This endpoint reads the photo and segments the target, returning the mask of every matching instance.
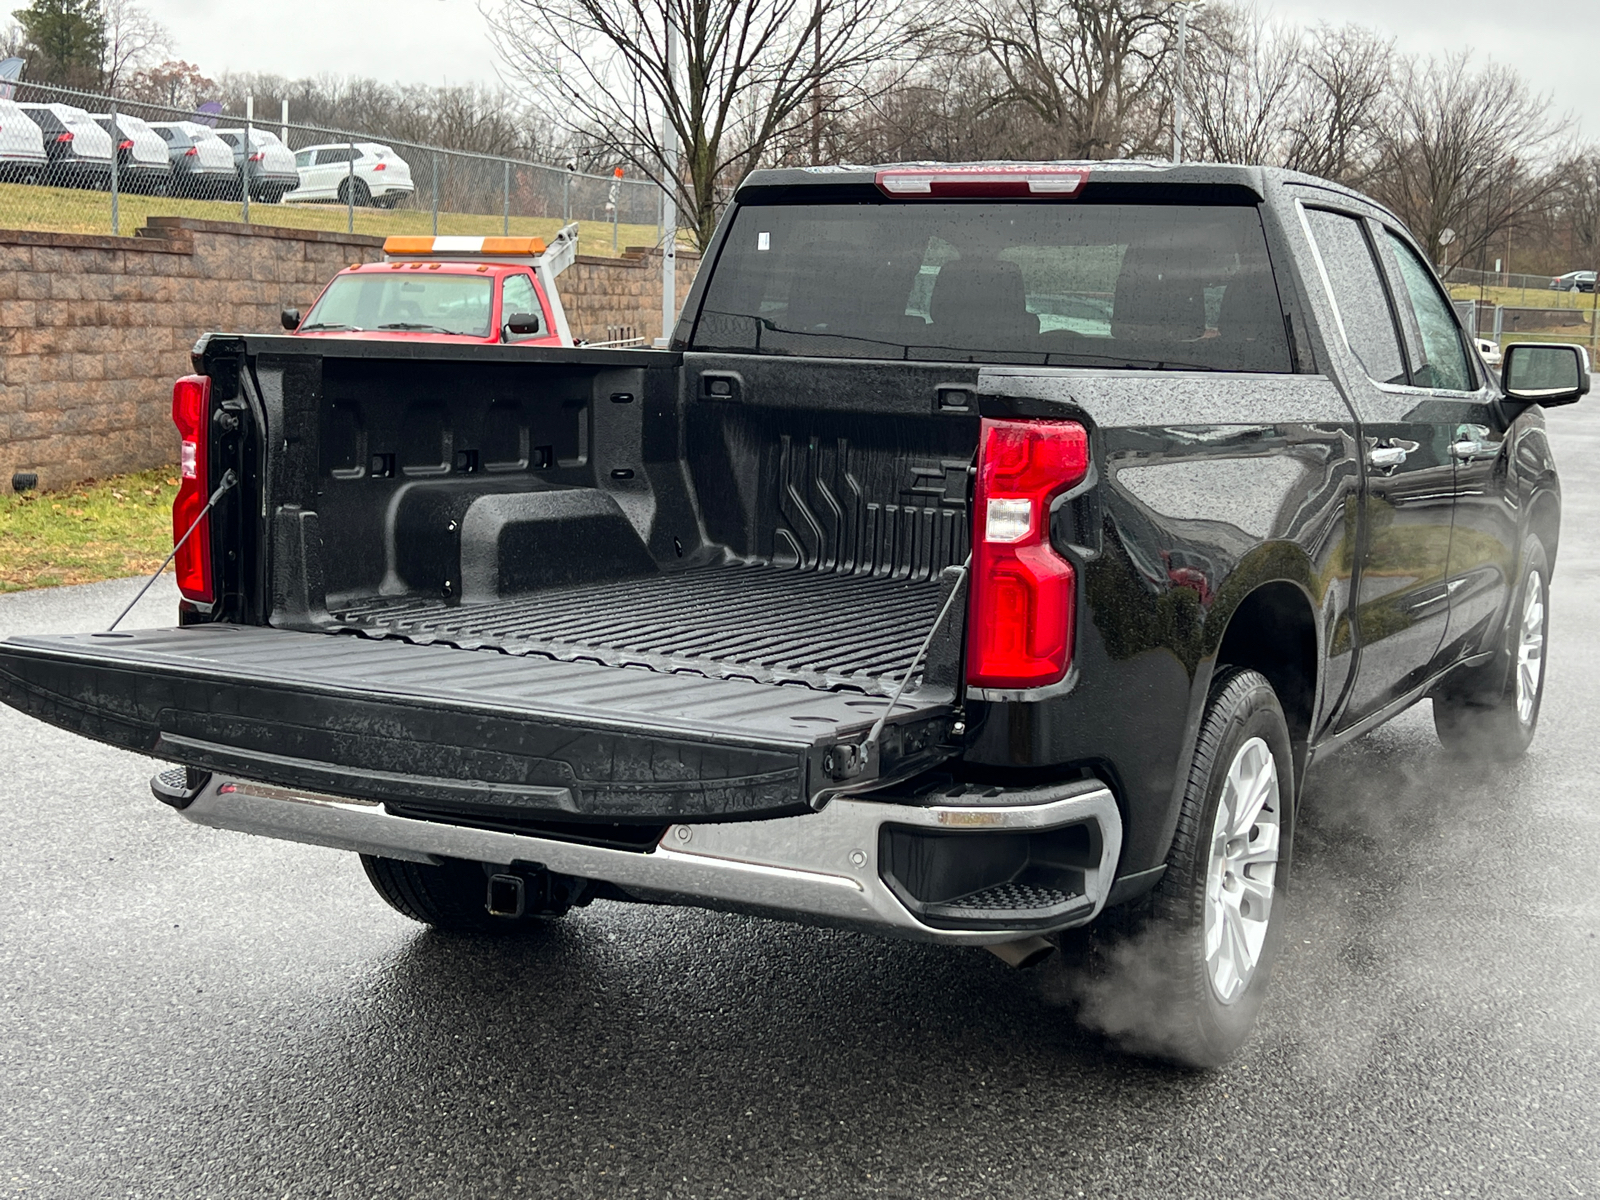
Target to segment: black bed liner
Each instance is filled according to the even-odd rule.
[[[127,633],[19,637],[0,642],[0,701],[80,734],[179,763],[260,781],[375,800],[606,821],[660,821],[756,818],[804,812],[834,791],[902,777],[944,759],[954,690],[925,684],[908,695],[885,730],[879,750],[863,756],[858,747],[888,701],[854,693],[696,676],[343,635],[225,624]]]
[[[906,674],[947,593],[939,580],[815,572],[761,564],[711,567],[646,578],[546,590],[533,595],[474,605],[452,605],[432,598],[379,597],[331,607],[333,619],[368,635],[542,656],[563,661],[589,660],[615,666],[643,666],[655,671],[891,695]]]

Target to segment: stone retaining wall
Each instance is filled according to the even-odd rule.
[[[188,349],[204,331],[276,332],[282,307],[308,308],[329,278],[344,266],[381,257],[381,239],[372,237],[156,216],[132,238],[0,230],[0,492],[9,492],[15,472],[36,474],[43,489],[175,462],[178,442],[169,417],[172,380],[189,371]],[[591,341],[657,334],[660,328],[660,254],[632,250],[619,259],[582,256],[560,280],[573,335]],[[680,254],[677,271],[679,299],[687,294],[698,259]]]

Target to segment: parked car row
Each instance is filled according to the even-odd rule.
[[[148,122],[125,113],[92,115],[80,108],[62,103],[33,104],[0,99],[0,180],[109,190],[115,155],[119,188],[124,192],[220,199],[241,199],[246,186],[253,201],[330,201],[391,207],[414,191],[408,164],[387,145],[366,142],[317,145],[292,153],[274,133],[262,128],[215,128],[192,121]]]

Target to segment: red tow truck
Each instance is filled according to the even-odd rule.
[[[281,318],[284,329],[304,337],[470,344],[519,344],[543,348],[575,346],[555,280],[576,258],[579,230],[575,223],[563,227],[549,243],[538,237],[390,237],[385,240],[383,261],[353,265],[334,276],[304,319],[296,309],[284,309]]]

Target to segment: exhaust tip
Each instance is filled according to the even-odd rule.
[[[988,945],[984,947],[1008,965],[1016,969],[1027,969],[1039,964],[1056,951],[1056,944],[1036,935],[1014,941]]]

